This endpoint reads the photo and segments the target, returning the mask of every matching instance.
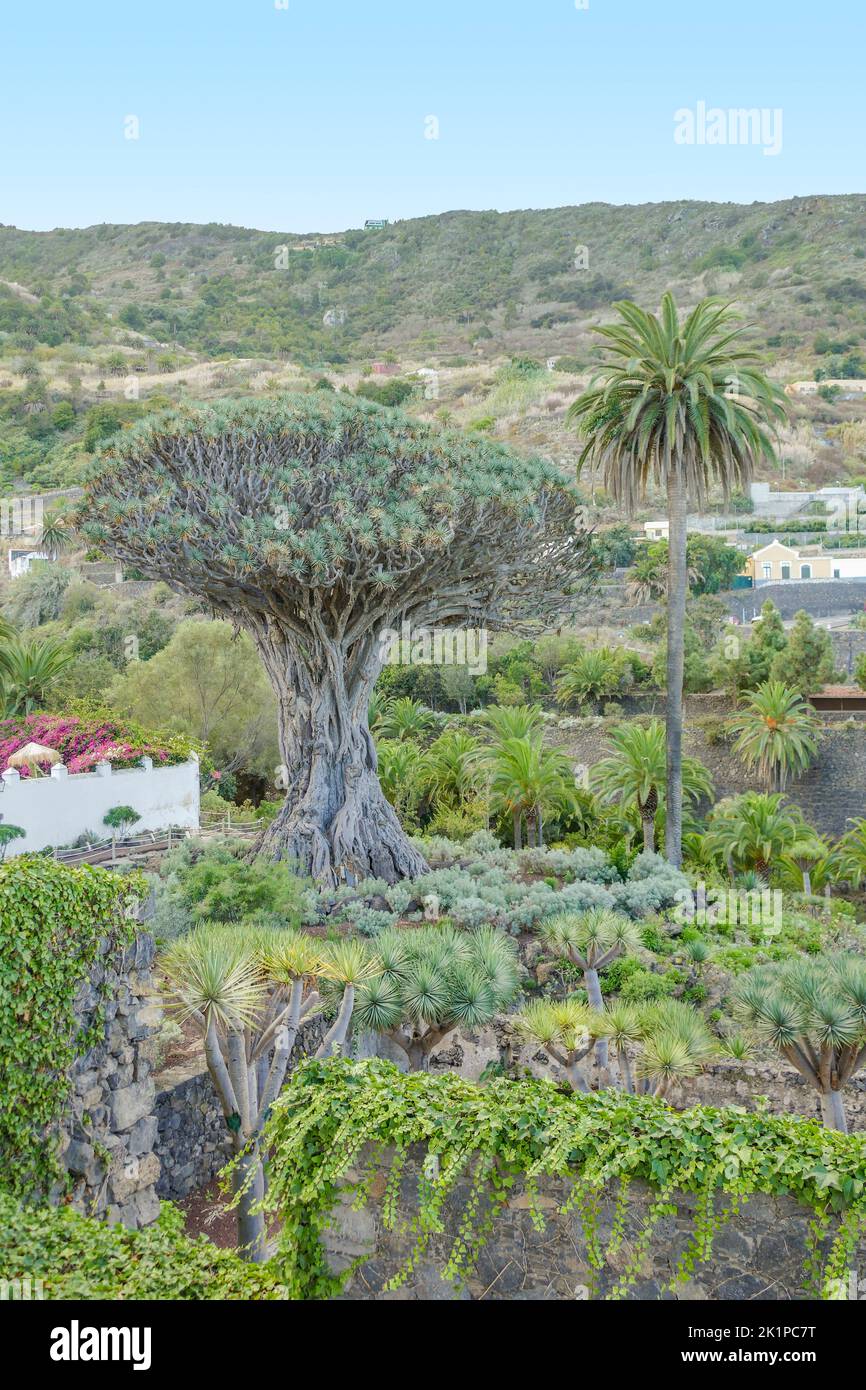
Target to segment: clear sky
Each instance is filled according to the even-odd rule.
[[[593,0],[585,10],[570,0],[284,0],[202,0],[8,0],[0,19],[0,221],[34,229],[144,220],[226,222],[279,231],[341,230],[373,217],[406,218],[456,209],[549,207],[597,200],[623,203],[689,198],[745,202],[811,194],[865,191],[866,84],[863,74],[865,0]],[[675,144],[674,113],[704,101],[709,108],[757,107],[783,111],[782,153],[767,156],[759,145]],[[124,137],[130,115],[138,120],[138,140]]]

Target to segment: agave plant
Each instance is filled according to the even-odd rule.
[[[428,1070],[431,1053],[456,1026],[475,1028],[488,1022],[511,1002],[518,988],[520,969],[515,942],[493,927],[484,927],[470,933],[433,925],[412,930],[383,932],[376,939],[376,970],[360,987],[355,1008],[355,1026],[384,1034],[404,1052],[410,1070]]]
[[[733,997],[735,1012],[752,1030],[757,1041],[775,1047],[818,1092],[823,1122],[828,1128],[848,1132],[842,1091],[866,1060],[866,963],[861,957],[841,954],[756,967],[739,981]]]
[[[341,1008],[315,1055],[325,1058],[345,1042],[357,989],[377,967],[365,949],[353,941],[326,946],[299,931],[205,924],[172,945],[162,958],[169,1004],[201,1029],[208,1068],[220,1102],[237,1159],[233,1172],[238,1211],[238,1246],[246,1258],[257,1262],[264,1258],[265,1232],[263,1215],[256,1208],[265,1191],[259,1141],[267,1115],[282,1086],[299,1027],[323,1006],[316,982],[327,979],[342,990]]]
[[[567,913],[554,915],[541,922],[539,929],[541,939],[549,951],[568,958],[582,973],[590,1005],[600,1011],[604,1003],[598,973],[627,950],[642,944],[638,928],[633,921],[607,909],[599,908],[583,914]],[[605,1068],[608,1064],[608,1050],[606,1040],[601,1041],[598,1051],[599,1066]]]

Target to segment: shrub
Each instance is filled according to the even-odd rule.
[[[189,1301],[216,1300],[272,1300],[288,1297],[277,1273],[266,1266],[246,1264],[233,1250],[221,1249],[204,1235],[192,1240],[183,1234],[183,1213],[165,1203],[155,1224],[136,1231],[83,1216],[67,1207],[20,1205],[0,1194],[0,1226],[4,1233],[4,1274],[8,1279],[42,1280],[46,1300],[114,1301],[163,1300]]]

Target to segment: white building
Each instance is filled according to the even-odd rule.
[[[18,549],[10,549],[8,556],[8,562],[10,574],[13,579],[20,577],[28,572],[33,561],[48,561],[51,557],[44,552]]]

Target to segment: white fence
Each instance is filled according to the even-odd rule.
[[[64,765],[56,765],[48,776],[23,778],[12,768],[2,774],[3,789],[0,798],[0,814],[4,823],[24,828],[27,836],[10,842],[7,857],[23,852],[71,844],[88,831],[99,841],[109,834],[102,823],[105,815],[116,806],[131,806],[140,818],[132,828],[133,835],[174,827],[196,830],[199,826],[199,761],[194,755],[186,763],[156,768],[149,757],[142,758],[140,768],[113,770],[109,763],[100,763],[93,773],[70,774]]]

